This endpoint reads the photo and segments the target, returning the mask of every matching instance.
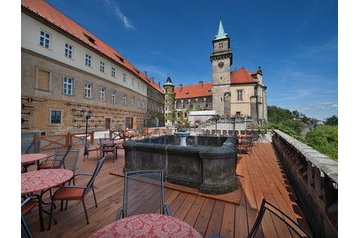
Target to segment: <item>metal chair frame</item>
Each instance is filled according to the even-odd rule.
[[[162,170],[142,170],[138,171],[133,171],[127,172],[125,173],[124,184],[123,203],[123,207],[118,209],[116,217],[116,220],[127,217],[128,215],[128,180],[131,176],[140,175],[149,175],[148,177],[150,177],[150,175],[158,175],[160,176],[160,188],[161,192],[160,197],[160,213],[166,215],[171,215],[171,209],[169,205],[164,204],[164,175]]]
[[[89,191],[92,190],[96,207],[99,207],[98,206],[94,189],[94,182],[101,169],[106,158],[107,157],[104,157],[98,161],[95,169],[93,173],[79,173],[74,176],[91,176],[91,177],[86,186],[76,186],[66,185],[61,187],[57,190],[54,193],[51,199],[51,206],[50,217],[53,217],[53,209],[55,200],[59,200],[63,201],[66,200],[66,210],[67,208],[67,201],[70,200],[81,200],[84,208],[87,224],[89,224],[89,221],[86,207],[85,202],[85,198]],[[84,190],[83,194],[80,199],[56,199],[56,194],[60,191],[67,188],[77,188],[82,189]],[[51,223],[52,219],[49,220],[48,231],[51,227]],[[63,203],[61,201],[61,211],[63,207]]]
[[[310,238],[311,236],[305,231],[291,218],[274,205],[270,203],[265,199],[263,199],[260,208],[259,212],[253,226],[248,235],[248,238],[253,238],[257,232],[263,219],[264,215],[267,210],[269,211],[287,225],[301,238]],[[289,220],[294,226],[287,222],[285,219]],[[304,233],[304,236],[300,235]],[[285,218],[284,220],[283,217]]]

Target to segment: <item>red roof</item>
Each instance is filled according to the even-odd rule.
[[[100,52],[113,60],[127,69],[140,78],[145,82],[157,90],[162,93],[162,88],[149,79],[129,62],[118,52],[102,41],[94,35],[66,16],[45,1],[41,0],[22,0],[21,5],[26,8],[35,14],[39,16],[48,22],[60,28],[79,40],[86,45]],[[94,40],[94,43],[91,42],[85,35],[85,34]]]
[[[194,98],[201,97],[207,97],[212,96],[212,83],[198,83],[200,84],[196,84],[187,86],[183,86],[175,87],[174,92],[175,90],[176,95],[175,98],[178,99]]]
[[[175,87],[174,91],[175,91],[176,95],[175,99],[185,99],[190,98],[205,97],[212,96],[212,83],[202,83],[204,84],[198,83],[200,84],[196,84],[187,86],[181,86]],[[244,67],[243,67],[238,70],[237,70],[230,72],[231,76],[231,84],[250,83],[258,83]]]
[[[244,67],[242,67],[238,70],[233,71],[229,74],[231,74],[231,84],[248,83],[257,83],[257,82],[251,75]]]

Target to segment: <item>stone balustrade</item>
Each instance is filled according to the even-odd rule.
[[[338,237],[338,163],[324,155],[318,152],[309,146],[301,142],[278,130],[273,130],[272,142],[288,177],[294,189],[304,213],[306,219],[310,225],[313,233],[317,237]]]

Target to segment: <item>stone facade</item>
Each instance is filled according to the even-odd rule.
[[[227,38],[221,39],[215,39],[213,42],[213,52],[210,57],[211,61],[212,71],[212,80],[213,84],[212,89],[213,94],[212,98],[213,104],[213,109],[220,115],[230,115],[230,101],[228,98],[230,90],[231,78],[230,71],[230,67],[232,63],[232,55],[230,47],[230,38]]]
[[[132,118],[134,128],[144,124],[144,114],[147,110],[147,105],[157,105],[152,108],[160,113],[162,101],[156,102],[153,96],[151,101],[142,95],[116,84],[109,82],[80,70],[67,66],[22,48],[22,79],[21,83],[22,97],[22,129],[36,131],[59,132],[83,130],[84,124],[84,119],[79,117],[81,109],[90,110],[94,113],[88,123],[90,130],[102,130],[126,125],[126,117]],[[49,71],[51,76],[51,87],[50,91],[44,91],[36,88],[37,74],[39,68]],[[70,76],[74,78],[74,91],[72,95],[67,95],[63,94],[63,76]],[[51,124],[50,119],[50,112],[52,109],[61,111],[61,124]],[[91,98],[84,97],[84,84],[90,82],[93,86],[93,93]],[[99,91],[100,87],[106,88],[106,96],[105,101],[99,101]],[[117,92],[116,101],[112,103],[111,92]],[[123,105],[123,95],[127,98],[127,105]]]
[[[56,9],[44,1],[34,2],[28,1],[22,3],[21,24],[21,125],[22,131],[31,132],[60,133],[69,132],[83,132],[85,126],[84,113],[90,110],[92,115],[88,122],[88,130],[106,130],[126,127],[136,129],[144,127],[144,115],[150,114],[152,119],[151,125],[164,126],[164,96],[160,87],[138,70],[115,50],[73,21],[65,17]],[[44,37],[46,37],[47,45],[44,45]],[[91,62],[87,65],[88,55]]]
[[[165,125],[168,126],[173,126],[174,121],[175,117],[174,110],[175,112],[174,104],[175,98],[174,85],[172,82],[170,77],[168,77],[166,83],[162,86],[164,87],[165,103]]]

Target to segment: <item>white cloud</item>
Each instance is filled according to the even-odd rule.
[[[118,6],[115,7],[115,12],[117,16],[121,19],[124,25],[127,29],[135,29],[134,25],[132,23],[122,12]]]
[[[113,3],[109,0],[102,0],[105,4],[105,5],[111,9],[115,9],[114,10],[115,15],[119,18],[127,30],[128,29],[136,29],[132,22],[129,19],[121,10],[119,6]]]

